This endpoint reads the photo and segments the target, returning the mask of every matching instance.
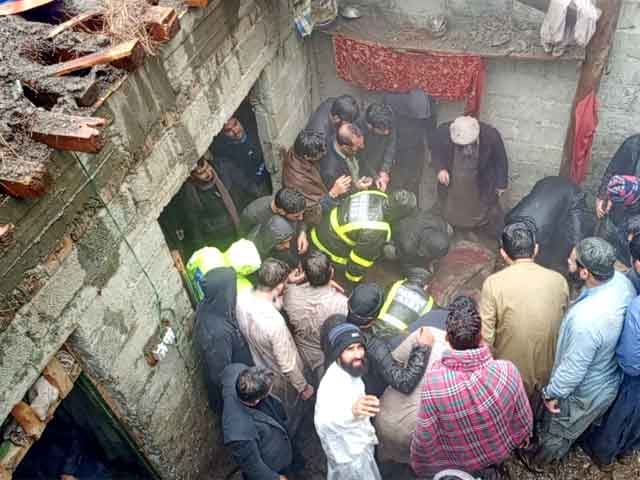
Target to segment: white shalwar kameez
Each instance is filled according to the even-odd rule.
[[[318,388],[314,421],[316,430],[327,458],[328,466],[327,480],[382,480],[374,456],[374,449],[378,441],[373,425],[368,417],[355,417],[352,412],[352,405],[366,393],[363,380],[352,376],[336,363],[333,363],[326,372]]]

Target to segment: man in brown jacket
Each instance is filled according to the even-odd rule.
[[[535,235],[535,227],[527,221],[508,224],[503,230],[501,254],[508,266],[503,270],[488,277],[483,286],[480,305],[480,311],[483,323],[482,332],[485,342],[491,347],[496,359],[511,360],[520,371],[529,399],[535,401],[541,388],[547,384],[554,362],[556,342],[561,321],[568,304],[569,292],[566,280],[558,273],[536,264],[534,260],[538,250]]]

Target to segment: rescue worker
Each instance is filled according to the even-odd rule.
[[[366,190],[351,195],[326,215],[318,226],[313,228],[311,235],[312,242],[315,247],[327,254],[334,264],[344,268],[345,278],[352,283],[360,282],[366,272],[382,254],[384,245],[391,239],[391,223],[409,215],[416,207],[416,198],[413,193],[403,190],[396,191],[389,195],[375,190]]]
[[[261,264],[260,255],[256,247],[250,240],[241,239],[233,243],[225,253],[214,247],[204,247],[194,253],[186,264],[186,271],[190,293],[196,302],[200,302],[205,296],[206,287],[203,282],[207,273],[215,268],[226,267],[231,267],[237,272],[237,291],[241,292],[252,288],[251,282],[246,277],[258,270]]]
[[[398,334],[405,335],[411,331],[411,325],[433,308],[435,304],[434,298],[426,292],[427,282],[431,275],[427,270],[420,268],[412,268],[407,271],[406,278],[395,282],[390,288],[378,316],[378,320],[372,327],[375,335],[382,338],[390,338],[398,336]]]

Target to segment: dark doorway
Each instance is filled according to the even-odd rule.
[[[146,461],[136,449],[132,441],[97,392],[87,376],[81,375],[68,395],[56,410],[53,418],[47,425],[41,438],[34,444],[13,474],[13,480],[57,480],[61,478],[74,478],[80,480],[114,480],[118,479],[137,480],[152,480],[158,478]]]
[[[230,128],[224,128],[215,138],[204,157],[200,159],[192,174],[160,215],[159,222],[168,244],[175,256],[177,252],[185,265],[194,252],[206,246],[215,247],[223,251],[240,236],[236,222],[243,209],[252,201],[261,196],[271,194],[271,180],[265,167],[255,114],[251,103],[247,97],[230,119],[237,119],[241,128],[236,125]],[[204,173],[209,166],[213,168],[213,174]]]

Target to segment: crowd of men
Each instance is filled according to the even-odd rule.
[[[348,94],[322,103],[297,137],[283,164],[282,187],[273,195],[263,195],[269,178],[256,142],[235,117],[228,121],[210,156],[198,164],[188,186],[200,210],[221,197],[217,174],[232,196],[238,181],[254,196],[242,203],[236,228],[254,247],[262,262],[241,289],[240,273],[229,267],[209,268],[198,281],[204,297],[197,306],[195,341],[204,361],[211,408],[220,414],[225,442],[247,480],[286,479],[306,465],[299,451],[299,435],[308,435],[301,426],[310,415],[327,460],[327,480],[380,479],[381,450],[395,448],[419,478],[431,478],[450,468],[452,478],[501,478],[504,461],[514,454],[532,473],[566,456],[573,445],[578,443],[603,470],[640,446],[640,262],[640,218],[633,216],[640,194],[636,147],[633,162],[618,152],[606,174],[597,204],[597,217],[611,218],[614,241],[590,228],[581,216],[578,239],[566,248],[564,275],[537,260],[555,245],[539,241],[547,225],[537,209],[527,216],[527,205],[518,205],[506,218],[498,200],[507,187],[508,161],[498,130],[467,115],[436,128],[432,101],[421,91],[390,95],[364,109]],[[481,231],[498,239],[505,267],[487,278],[477,298],[461,294],[448,305],[437,305],[428,291],[429,279],[440,258],[446,255],[453,232],[463,234]],[[524,202],[557,202],[549,223],[568,217],[584,200],[578,187],[565,185],[562,180],[544,179]],[[437,211],[420,210],[416,194],[429,148],[436,171],[440,194]],[[369,270],[384,256],[399,259],[406,273],[386,290],[366,280]],[[211,244],[221,231],[217,223],[199,220],[200,240],[191,250]]]

